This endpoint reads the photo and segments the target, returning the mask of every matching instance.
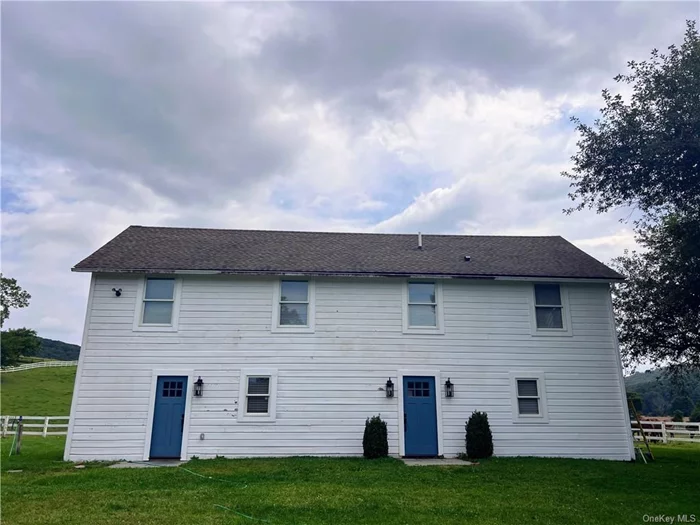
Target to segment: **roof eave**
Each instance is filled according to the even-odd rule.
[[[593,276],[595,277],[571,276],[514,275],[491,275],[469,274],[439,273],[381,272],[294,271],[266,270],[203,270],[181,269],[143,269],[85,268],[73,267],[70,271],[84,273],[164,274],[203,275],[254,275],[277,276],[317,276],[340,277],[388,277],[421,278],[473,279],[486,280],[531,281],[546,280],[550,282],[622,282],[625,278],[619,277]]]

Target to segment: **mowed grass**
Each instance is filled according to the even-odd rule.
[[[1,415],[44,416],[70,416],[70,408],[76,371],[76,367],[70,367],[43,368],[0,374],[0,411]]]
[[[601,461],[522,458],[494,458],[476,466],[442,467],[408,467],[396,459],[383,460],[304,458],[234,460],[192,460],[182,468],[110,469],[103,464],[87,464],[83,470],[61,461],[63,438],[26,438],[21,456],[6,458],[12,440],[2,439],[2,516],[4,524],[115,524],[305,524],[505,524],[548,523],[560,525],[593,523],[644,524],[644,515],[700,514],[700,447],[691,445],[655,447],[657,461],[649,465]]]

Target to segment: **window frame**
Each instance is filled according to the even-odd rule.
[[[133,326],[133,331],[172,332],[178,331],[182,282],[180,277],[169,275],[146,275],[138,280]],[[151,323],[143,323],[143,317],[146,301],[155,302],[172,302],[172,308],[171,323],[167,324]],[[145,299],[146,287],[148,279],[172,279],[174,283],[172,300],[149,299]]]
[[[404,334],[444,335],[445,334],[443,304],[443,284],[441,280],[421,279],[407,279],[403,282],[402,301],[402,330]],[[410,308],[410,304],[425,304],[423,305],[434,304],[436,307],[436,326],[410,326],[409,321],[410,317],[409,312]],[[409,285],[414,283],[423,284],[427,283],[435,285],[435,303],[409,303]]]
[[[315,330],[315,291],[316,285],[315,280],[301,276],[297,277],[291,276],[277,279],[274,283],[273,290],[273,302],[271,326],[271,332],[276,333],[313,333]],[[307,309],[307,325],[280,325],[281,295],[282,281],[304,281],[308,283]],[[299,304],[299,301],[287,301],[290,303]]]
[[[537,424],[549,422],[545,375],[543,371],[524,371],[520,372],[511,372],[510,375],[512,410],[512,417],[513,423],[533,423]],[[520,414],[518,399],[523,398],[527,398],[532,399],[532,396],[518,396],[518,381],[522,380],[536,381],[537,386],[539,414]]]
[[[532,336],[543,336],[564,337],[573,335],[572,330],[569,300],[569,289],[565,284],[558,282],[539,281],[531,283],[530,296],[531,332]],[[562,328],[538,328],[537,323],[536,309],[539,307],[560,307],[562,312]],[[536,285],[555,285],[559,286],[560,297],[561,305],[538,305],[536,297]]]
[[[278,373],[276,369],[242,369],[239,378],[239,395],[237,412],[237,420],[241,423],[268,423],[276,421],[277,381]],[[269,378],[268,402],[268,413],[247,413],[248,387],[248,379],[252,377],[265,377]],[[262,394],[252,394],[255,396],[262,396]]]

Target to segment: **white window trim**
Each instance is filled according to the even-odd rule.
[[[276,280],[273,287],[273,302],[271,328],[271,332],[276,333],[313,333],[315,329],[315,281],[311,279],[297,278],[289,278]],[[281,282],[284,280],[289,280],[304,281],[308,282],[308,299],[307,320],[308,324],[303,326],[299,325],[279,325],[281,292]]]
[[[402,302],[403,334],[410,334],[440,335],[445,333],[444,323],[443,300],[443,289],[442,282],[438,280],[412,279],[408,279],[403,282]],[[436,327],[415,327],[409,326],[409,294],[408,287],[409,283],[418,283],[422,282],[435,284],[436,302]]]
[[[524,371],[520,372],[511,372],[510,375],[512,410],[512,417],[513,423],[531,423],[540,424],[549,422],[546,391],[545,374],[541,371]],[[519,412],[517,382],[519,380],[536,380],[539,399],[539,414],[529,414],[521,415]]]
[[[178,331],[182,282],[181,277],[169,276],[155,276],[147,275],[138,280],[133,326],[133,331],[166,332],[174,332]],[[172,317],[170,324],[143,324],[142,321],[144,306],[146,286],[146,280],[149,278],[174,278],[174,295]]]
[[[558,337],[567,337],[573,335],[572,330],[571,317],[569,299],[569,290],[567,286],[563,284],[554,282],[543,282],[532,283],[530,287],[529,301],[530,305],[531,323],[531,333],[533,336]],[[535,284],[558,284],[560,288],[560,292],[562,312],[562,320],[563,328],[537,328],[536,311]]]
[[[272,422],[276,421],[277,380],[278,374],[277,369],[242,369],[240,374],[239,383],[239,393],[237,418],[239,423],[251,423]],[[247,400],[247,381],[249,377],[270,377],[269,388],[269,401],[267,414],[246,414]]]

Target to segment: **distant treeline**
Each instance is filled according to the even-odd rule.
[[[80,346],[60,341],[42,338],[40,336],[41,348],[35,355],[42,358],[58,360],[68,360],[66,361],[78,360],[80,350]]]
[[[635,374],[625,379],[628,394],[635,394],[638,399],[636,406],[641,405],[640,412],[648,416],[667,416],[672,415],[677,411],[681,411],[684,416],[689,416],[695,406],[700,400],[700,372],[688,373],[678,378],[671,377],[664,368]]]

